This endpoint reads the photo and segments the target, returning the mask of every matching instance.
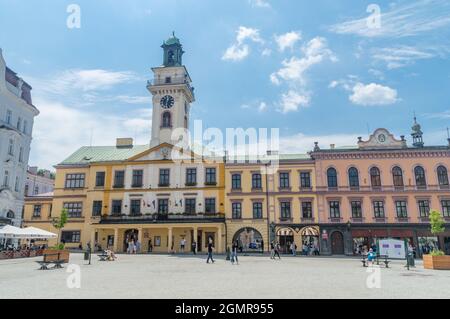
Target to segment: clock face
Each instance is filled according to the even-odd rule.
[[[162,108],[166,109],[170,109],[174,104],[174,98],[172,96],[168,95],[167,95],[163,97],[160,102]]]

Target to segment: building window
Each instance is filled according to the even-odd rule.
[[[33,206],[33,217],[38,218],[40,218],[41,217],[42,205],[38,204]]]
[[[239,174],[233,174],[232,177],[232,189],[235,190],[240,190],[241,188],[241,175]]]
[[[27,134],[27,129],[28,123],[25,119],[23,123],[23,128],[22,132],[25,134]]]
[[[426,180],[425,171],[422,166],[417,166],[414,170],[415,174],[416,186],[420,188],[425,188],[426,186]]]
[[[303,188],[311,188],[311,177],[309,172],[301,172],[300,175],[300,187]]]
[[[232,218],[235,219],[241,219],[242,217],[242,204],[237,202],[233,203],[232,204]]]
[[[19,150],[19,162],[22,163],[23,163],[23,147],[20,147]]]
[[[68,217],[71,218],[78,218],[82,217],[82,202],[69,202],[63,204],[63,208],[68,212]]]
[[[252,189],[262,189],[262,175],[259,173],[253,173],[252,176]]]
[[[381,186],[381,179],[380,170],[376,167],[374,167],[370,169],[371,186],[374,188],[380,188]]]
[[[7,110],[6,117],[6,123],[9,125],[11,125],[12,121],[12,112],[11,110]]]
[[[282,219],[290,219],[291,217],[291,202],[281,202],[280,205],[280,214]]]
[[[330,218],[333,219],[338,219],[341,217],[340,210],[340,202],[338,201],[331,201],[329,202],[330,212]]]
[[[9,171],[5,171],[4,175],[3,186],[3,187],[8,188],[9,186]]]
[[[392,173],[393,179],[394,187],[400,188],[404,186],[403,175],[402,169],[399,167],[397,166],[392,169]]]
[[[312,202],[302,202],[302,218],[306,219],[310,219],[313,218],[312,211]]]
[[[112,200],[112,215],[115,216],[120,216],[122,213],[122,200]]]
[[[162,187],[166,187],[170,185],[170,169],[160,169],[159,172],[159,186]]]
[[[102,201],[93,201],[92,214],[92,216],[101,216],[102,210]]]
[[[197,184],[197,169],[195,168],[187,168],[186,171],[186,185],[189,186],[193,186]]]
[[[66,243],[78,243],[80,242],[81,232],[79,231],[62,231],[61,234],[61,242]]]
[[[133,170],[132,181],[132,187],[142,187],[143,185],[143,170]]]
[[[337,177],[337,173],[336,169],[332,168],[329,168],[327,171],[327,177],[328,187],[331,188],[337,188],[338,186]]]
[[[169,200],[167,199],[159,199],[158,202],[158,214],[164,214],[164,215],[168,214],[169,208]]]
[[[134,199],[130,201],[130,215],[133,216],[137,216],[141,215],[141,200],[139,199]]]
[[[205,214],[215,214],[216,212],[216,199],[214,198],[206,198],[205,201]]]
[[[408,217],[407,206],[407,202],[405,201],[397,201],[395,202],[396,206],[396,210],[397,218],[406,218]]]
[[[216,183],[216,168],[206,168],[205,184],[208,185],[215,185]]]
[[[19,177],[16,177],[15,182],[15,191],[18,192],[19,192]]]
[[[377,218],[385,218],[384,202],[382,201],[375,201],[373,202],[374,212],[374,217]]]
[[[171,128],[171,113],[169,112],[164,112],[162,116],[162,128]]]
[[[16,127],[18,131],[21,131],[21,127],[22,121],[21,117],[18,117],[17,123]]]
[[[38,195],[39,193],[39,186],[35,186],[34,189],[33,193],[34,195]]]
[[[290,188],[289,173],[287,172],[283,172],[279,174],[279,178],[280,188],[282,189],[286,189]]]
[[[194,198],[189,198],[185,199],[185,214],[191,215],[195,215],[196,213],[196,199]]]
[[[447,170],[444,166],[439,166],[437,169],[438,181],[440,186],[443,187],[448,187],[449,185],[448,171]]]
[[[419,200],[418,203],[419,209],[419,213],[420,217],[424,218],[428,218],[430,213],[430,204],[428,200]]]
[[[351,208],[352,218],[362,218],[362,205],[361,201],[351,201]]]
[[[254,202],[253,205],[253,219],[262,219],[263,217],[263,204],[260,202]]]
[[[359,174],[358,170],[354,167],[351,167],[348,172],[349,182],[349,186],[352,188],[359,188]]]
[[[96,182],[95,186],[98,187],[104,187],[105,185],[105,172],[96,172]]]
[[[114,188],[124,188],[125,171],[121,170],[119,171],[115,171],[114,182]]]
[[[84,188],[85,184],[85,175],[84,173],[82,174],[68,174],[66,175],[65,188]]]
[[[441,203],[443,216],[446,217],[450,217],[450,200],[442,200]]]
[[[25,186],[24,192],[24,196],[30,196],[28,194],[29,190],[29,186],[27,183]]]
[[[8,154],[11,156],[15,155],[14,154],[14,143],[13,139],[10,139],[9,141]]]

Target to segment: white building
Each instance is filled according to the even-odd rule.
[[[54,186],[55,181],[54,176],[49,170],[39,170],[38,167],[32,166],[33,167],[28,167],[26,180],[25,185],[24,195],[29,197],[53,192]]]
[[[31,86],[24,82],[17,74],[7,67],[0,48],[0,224],[5,223],[20,227],[22,220],[22,214],[24,203],[24,188],[28,163],[34,118],[40,113],[35,106],[33,106],[31,98]]]

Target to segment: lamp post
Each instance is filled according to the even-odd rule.
[[[275,238],[275,230],[276,226],[274,222],[272,221],[270,224],[270,236],[271,234],[270,242],[273,242]]]

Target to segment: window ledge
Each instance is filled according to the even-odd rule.
[[[352,217],[351,220],[351,222],[356,223],[360,223],[364,222],[365,218],[361,217]]]
[[[302,217],[301,220],[303,222],[308,222],[313,223],[315,222],[315,218],[314,217],[306,218]]]
[[[330,222],[335,223],[339,223],[343,221],[343,218],[329,218]]]
[[[377,217],[373,218],[375,222],[380,223],[385,223],[387,220],[387,218],[380,218]]]

